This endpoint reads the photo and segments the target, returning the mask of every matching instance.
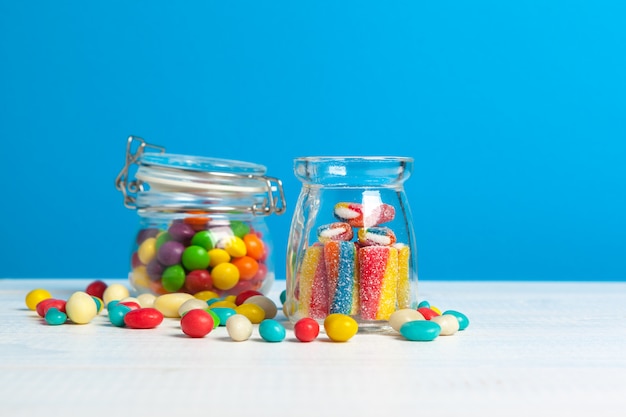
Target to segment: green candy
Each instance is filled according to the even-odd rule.
[[[174,265],[167,268],[163,271],[162,278],[162,284],[164,289],[169,292],[176,292],[181,289],[184,284],[186,275],[184,268],[180,265]]]
[[[246,234],[250,233],[250,229],[249,225],[241,221],[231,221],[230,224],[231,229],[234,235],[238,237],[243,239],[243,238]]]
[[[157,235],[155,245],[157,250],[166,242],[172,240],[171,236],[167,232],[163,232]]]
[[[191,245],[184,250],[182,256],[182,263],[184,267],[188,270],[193,270],[206,269],[209,265],[209,255],[206,249],[200,246],[195,245]]]
[[[216,239],[212,232],[207,230],[196,232],[191,241],[191,244],[197,246],[201,247],[208,251],[214,248],[216,243]]]

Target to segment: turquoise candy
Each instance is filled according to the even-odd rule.
[[[44,317],[46,322],[50,325],[59,325],[64,324],[67,320],[67,315],[58,309],[54,307],[50,307],[47,311]]]
[[[414,341],[432,341],[440,334],[441,330],[440,325],[434,322],[425,320],[419,320],[417,321],[411,321],[407,322],[400,327],[400,332],[407,340]]]
[[[425,300],[419,303],[417,308],[421,308],[425,307],[426,308],[430,308],[430,303],[427,301]]]
[[[459,312],[454,310],[448,310],[444,312],[443,311],[442,315],[446,314],[455,316],[457,319],[459,323],[459,331],[466,329],[469,325],[469,320],[467,316],[462,313]]]
[[[211,311],[217,315],[219,319],[219,325],[221,326],[225,326],[228,319],[228,318],[237,313],[234,309],[226,307],[216,307],[209,310]]]
[[[259,331],[260,335],[265,341],[270,342],[280,342],[284,340],[286,335],[286,331],[283,325],[277,321],[272,319],[264,319],[259,325]]]
[[[282,305],[283,304],[286,302],[286,290],[283,290],[280,295],[280,299]]]
[[[108,308],[108,314],[109,320],[114,326],[119,327],[124,327],[125,325],[124,316],[132,309],[125,305],[118,303]]]

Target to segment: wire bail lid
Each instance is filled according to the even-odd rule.
[[[256,215],[284,214],[286,203],[282,183],[278,178],[267,176],[265,166],[241,161],[164,153],[165,148],[147,143],[144,139],[136,136],[128,136],[125,163],[115,181],[116,188],[123,194],[125,207],[132,209],[170,209],[179,201],[187,209],[194,205],[200,206],[204,211],[235,212],[246,211]],[[166,207],[160,207],[164,202],[170,200]],[[217,205],[209,204],[218,201]]]

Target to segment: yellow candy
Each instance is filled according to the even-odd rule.
[[[215,292],[207,290],[203,291],[201,291],[194,294],[194,297],[204,301],[207,301],[214,298],[219,298],[219,295]]]
[[[243,304],[253,304],[257,305],[263,309],[265,313],[265,318],[269,319],[273,319],[277,314],[277,307],[275,303],[269,298],[265,296],[261,295],[257,295],[249,297],[245,300]]]
[[[137,301],[142,308],[149,308],[153,307],[156,296],[152,294],[148,293],[144,293],[137,296]]]
[[[430,309],[434,311],[439,315],[441,315],[441,310],[438,308],[432,305],[431,304]]]
[[[133,287],[138,288],[150,288],[150,280],[149,276],[147,272],[146,266],[140,265],[133,269],[131,276],[131,280]]]
[[[73,323],[80,324],[85,324],[90,322],[98,313],[98,308],[96,303],[90,295],[81,291],[77,291],[72,294],[67,301],[65,307],[67,316]]]
[[[327,335],[333,342],[345,342],[352,338],[358,332],[358,324],[352,317],[342,314],[335,313],[327,316],[324,322],[324,327]]]
[[[156,255],[156,238],[152,237],[142,242],[137,251],[138,258],[145,266],[152,260],[153,260]]]
[[[234,309],[238,306],[233,302],[226,300],[219,300],[221,301],[217,301],[209,305],[210,308],[221,307],[229,308]]]
[[[226,263],[230,261],[231,257],[229,253],[223,249],[215,248],[208,251],[209,259],[210,259],[209,264],[210,267],[214,267],[222,263]]]
[[[230,301],[234,303],[235,303],[237,296],[235,295],[229,295],[224,298],[225,301]]]
[[[250,322],[254,324],[258,324],[262,322],[265,318],[265,311],[259,306],[255,304],[241,304],[235,308],[236,313],[246,316],[250,321]]]
[[[241,257],[247,254],[247,248],[244,241],[240,238],[236,236],[232,236],[225,241],[224,247],[225,251],[232,257]]]
[[[232,288],[239,282],[240,274],[238,268],[234,265],[230,263],[222,263],[213,268],[211,272],[214,287],[221,290],[228,290]]]
[[[52,295],[48,291],[44,289],[39,288],[31,291],[26,295],[25,300],[26,306],[31,310],[35,310],[38,303],[46,299],[52,298]]]

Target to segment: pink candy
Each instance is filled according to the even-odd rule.
[[[336,204],[334,208],[334,216],[338,219],[349,224],[351,227],[363,227],[368,228],[393,220],[395,216],[395,208],[390,205],[382,203],[378,205],[365,205],[357,203],[350,203],[342,202]]]

